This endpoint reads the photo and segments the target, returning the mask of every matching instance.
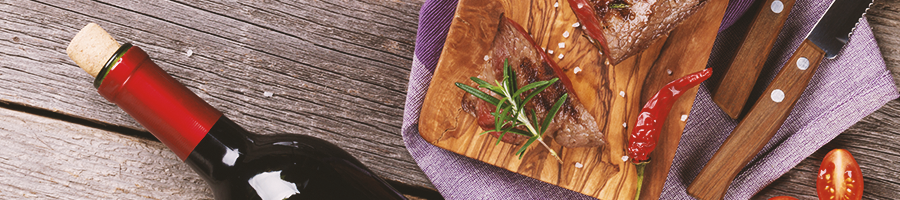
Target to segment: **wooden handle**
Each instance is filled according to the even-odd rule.
[[[795,0],[767,0],[761,5],[756,5],[756,7],[761,7],[751,25],[747,34],[726,71],[724,77],[715,89],[711,91],[711,95],[714,102],[727,114],[734,119],[738,118],[747,101],[759,74],[764,65],[774,43],[787,18]]]
[[[804,91],[820,62],[824,57],[825,52],[816,46],[810,40],[805,40],[771,83],[766,89],[764,95],[756,102],[747,115],[737,126],[687,189],[687,193],[699,199],[722,199],[734,178],[769,141],[781,126],[791,111],[796,102]]]

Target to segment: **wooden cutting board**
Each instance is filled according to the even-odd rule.
[[[661,38],[642,53],[613,66],[604,63],[596,48],[584,37],[581,29],[573,26],[578,20],[565,0],[538,0],[532,1],[498,0],[460,0],[444,47],[421,111],[419,125],[420,134],[427,141],[437,146],[511,171],[601,199],[633,199],[636,185],[636,173],[633,164],[622,160],[627,139],[641,106],[665,84],[684,75],[704,69],[728,1],[724,0],[713,0],[671,32],[667,38]],[[474,122],[475,117],[461,110],[461,102],[464,92],[455,86],[456,81],[472,85],[468,78],[476,75],[478,66],[484,65],[502,13],[520,24],[532,35],[539,45],[553,51],[552,57],[572,80],[576,94],[588,110],[596,119],[607,139],[606,146],[591,148],[563,148],[554,141],[548,144],[561,155],[563,163],[559,164],[542,145],[532,145],[521,160],[513,154],[521,146],[502,143],[495,145],[496,138],[477,134],[483,131]],[[683,115],[687,117],[697,92],[696,88],[688,92],[677,101],[664,127],[657,149],[651,155],[653,161],[648,167],[641,199],[658,199],[685,124]],[[552,137],[545,137],[544,141],[552,141]],[[566,43],[562,49],[558,43]],[[582,70],[576,74],[576,67]]]

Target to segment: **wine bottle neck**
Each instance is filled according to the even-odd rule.
[[[173,78],[151,61],[146,53],[138,47],[127,44],[121,47],[100,72],[95,81],[95,85],[102,96],[117,105],[142,125],[184,161],[210,129],[223,114],[211,106]]]

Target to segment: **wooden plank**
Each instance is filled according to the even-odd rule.
[[[263,134],[288,133],[312,135],[333,142],[347,150],[382,177],[421,188],[434,188],[404,148],[400,133],[407,80],[412,58],[419,1],[316,1],[291,3],[267,2],[218,2],[184,1],[161,2],[101,1],[14,0],[0,2],[0,22],[4,28],[0,30],[0,86],[0,101],[24,104],[90,120],[143,130],[139,125],[118,108],[99,96],[91,86],[92,78],[74,65],[64,53],[67,43],[81,27],[89,22],[99,23],[121,42],[130,42],[141,47],[165,70],[205,100],[250,131]],[[264,91],[275,93],[271,98],[263,96]]]
[[[0,109],[0,146],[5,147],[0,153],[0,198],[5,199],[31,198],[48,199],[148,199],[157,198],[180,199],[212,199],[212,194],[205,182],[184,163],[161,143],[145,139],[102,130],[2,108]]]
[[[788,195],[806,199],[816,198],[815,183],[818,170],[823,158],[830,150],[840,148],[849,150],[861,167],[864,179],[863,199],[900,199],[900,174],[897,170],[897,163],[900,159],[900,140],[895,139],[900,136],[900,100],[893,100],[883,107],[854,125],[818,150],[795,167],[761,191],[757,198],[763,199],[778,195]]]
[[[875,0],[866,15],[868,21],[878,44],[887,66],[895,80],[895,84],[899,90],[900,88],[900,74],[900,37],[896,37],[900,31],[900,0]]]

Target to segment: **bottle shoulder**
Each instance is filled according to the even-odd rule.
[[[295,134],[263,135],[252,134],[239,127],[228,127],[228,130],[211,131],[209,135],[201,141],[189,158],[189,163],[208,181],[215,192],[217,199],[284,199],[290,197],[289,199],[371,199],[371,197],[390,197],[384,199],[402,199],[402,196],[353,157],[345,151],[327,141],[310,136]]]

